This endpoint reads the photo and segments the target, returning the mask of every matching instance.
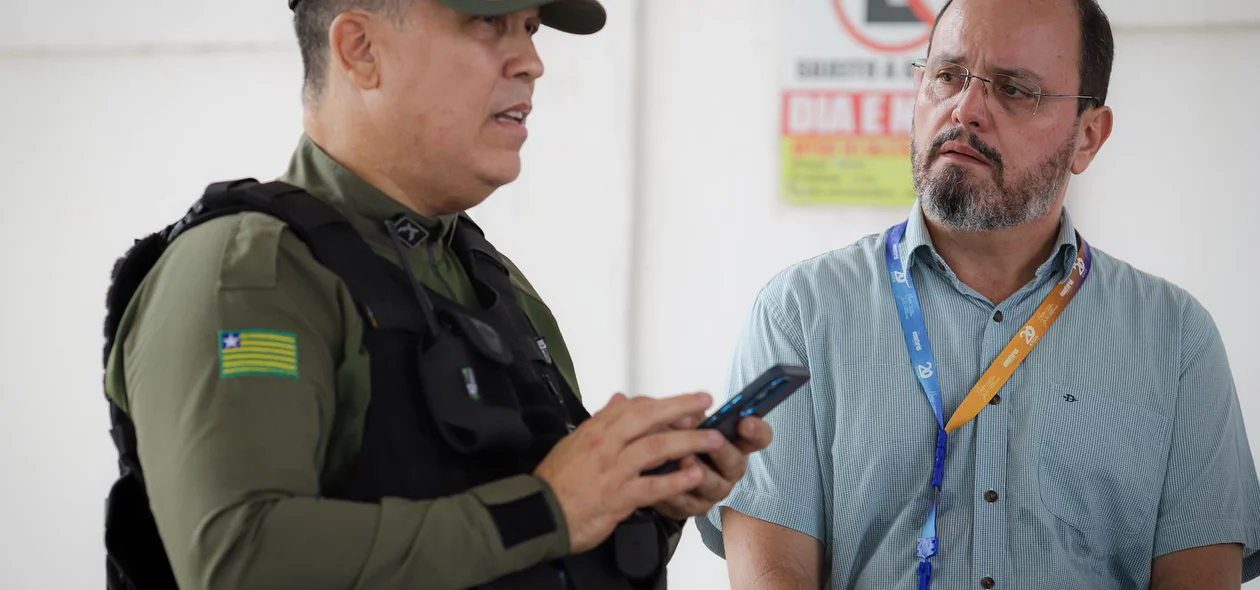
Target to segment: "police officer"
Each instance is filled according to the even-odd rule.
[[[544,71],[531,37],[543,25],[578,35],[601,30],[606,14],[597,0],[290,0],[305,70],[304,131],[286,173],[275,182],[229,181],[213,184],[183,219],[137,243],[115,269],[106,325],[105,384],[123,474],[111,490],[105,526],[110,588],[300,588],[304,589],[401,588],[643,589],[664,587],[665,569],[686,519],[711,509],[744,473],[747,455],[770,444],[770,427],[756,418],[744,419],[738,445],[694,426],[712,401],[707,394],[628,399],[620,394],[591,417],[581,406],[573,365],[553,314],[520,272],[463,213],[518,176],[534,84]],[[674,459],[676,470],[650,471]]]

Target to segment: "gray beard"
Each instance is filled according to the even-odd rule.
[[[925,216],[938,224],[957,231],[981,232],[1015,227],[1043,217],[1050,211],[1067,181],[1069,169],[1075,147],[1075,130],[1057,151],[1027,173],[1007,183],[1000,154],[972,135],[969,144],[989,159],[995,172],[993,181],[976,181],[961,165],[949,164],[933,178],[927,174],[928,161],[935,158],[941,145],[960,136],[956,129],[938,136],[927,154],[922,154],[912,142],[913,184]]]

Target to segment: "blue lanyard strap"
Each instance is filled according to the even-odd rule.
[[[1053,289],[1032,319],[1015,337],[967,396],[948,424],[945,422],[938,373],[919,299],[911,276],[899,249],[908,222],[903,222],[889,229],[887,240],[887,267],[913,369],[933,410],[938,426],[938,434],[932,475],[933,503],[916,548],[916,554],[921,560],[918,567],[919,590],[929,590],[932,570],[931,557],[937,555],[940,545],[936,526],[949,433],[974,418],[1005,383],[1049,329],[1080,289],[1092,268],[1092,255],[1088,245],[1082,239],[1072,273],[1059,283],[1062,289]]]
[[[911,274],[902,260],[899,248],[907,223],[903,222],[890,229],[887,241],[887,254],[891,285],[897,302],[904,334],[912,365],[935,415],[938,426],[938,436],[932,478],[933,504],[917,544],[916,554],[921,560],[918,567],[919,579],[919,590],[927,590],[930,583],[932,565],[929,559],[938,553],[939,547],[936,525],[948,436],[945,427],[941,394],[937,369],[921,307]]]

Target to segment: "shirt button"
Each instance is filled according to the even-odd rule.
[[[997,405],[1001,403],[1001,397],[999,394],[995,394],[989,403],[992,405]]]
[[[984,493],[984,497],[987,502],[992,503],[996,502],[999,498],[999,494],[994,490],[990,490]]]
[[[999,310],[997,311],[996,311],[993,317],[994,321],[999,323],[1003,321],[1003,313]]]
[[[991,577],[987,577],[982,578],[980,582],[981,587],[985,589],[991,589],[995,587],[995,581]]]

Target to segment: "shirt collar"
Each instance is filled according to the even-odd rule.
[[[332,205],[348,218],[353,226],[365,236],[389,235],[384,222],[401,214],[415,221],[428,232],[427,240],[440,239],[449,243],[458,215],[431,217],[418,214],[387,195],[335,160],[304,132],[291,158],[288,169],[278,180],[302,188],[312,195]]]
[[[923,262],[944,267],[945,263],[935,248],[925,223],[920,201],[916,200],[911,208],[904,237],[900,246],[899,252],[908,269],[913,266],[921,255],[926,257]],[[1062,212],[1060,226],[1055,246],[1049,259],[1038,267],[1037,276],[1042,277],[1048,272],[1055,271],[1070,274],[1076,259],[1078,247],[1076,229],[1070,215],[1065,206]]]

